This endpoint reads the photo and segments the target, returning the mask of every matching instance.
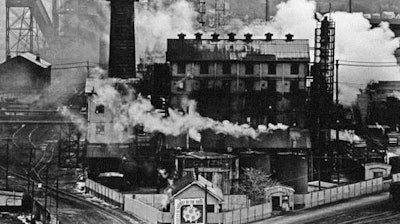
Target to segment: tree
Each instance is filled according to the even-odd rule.
[[[249,168],[251,169],[246,169],[243,175],[244,177],[241,182],[239,187],[239,191],[242,193],[247,195],[250,199],[253,204],[259,204],[264,202],[265,198],[265,188],[274,186],[279,185],[279,182],[273,179],[261,169]]]

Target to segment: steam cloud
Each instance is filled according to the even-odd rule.
[[[343,60],[375,62],[387,62],[394,66],[396,62],[394,52],[399,45],[399,38],[394,38],[394,34],[389,28],[388,24],[384,22],[378,27],[372,28],[367,19],[360,13],[334,12],[330,15],[336,24],[336,50],[335,55],[336,59]],[[144,8],[139,9],[137,17],[137,25],[140,54],[148,57],[160,55],[166,51],[166,38],[175,38],[178,33],[183,32],[191,34],[199,30],[195,19],[197,15],[192,5],[183,0],[179,0],[175,3],[165,6],[158,1],[158,7]],[[309,0],[290,0],[277,5],[277,15],[269,22],[254,21],[247,24],[239,19],[232,19],[220,32],[224,33],[235,32],[239,37],[246,33],[252,33],[255,38],[264,38],[264,34],[270,32],[274,34],[274,38],[283,38],[286,33],[293,33],[295,38],[311,40],[309,45],[313,47],[316,22],[313,15],[316,10],[316,2]],[[360,88],[364,88],[372,80],[399,80],[399,67],[357,67],[345,66],[346,62],[341,62],[342,66],[339,67],[339,75],[340,103],[347,105],[353,103]],[[209,37],[209,32],[204,35]]]
[[[176,110],[169,109],[169,116],[165,117],[161,114],[155,111],[149,100],[139,95],[135,94],[134,90],[125,85],[126,90],[130,94],[123,95],[112,86],[105,84],[97,91],[94,100],[95,103],[104,105],[112,111],[115,125],[115,129],[121,132],[137,125],[143,126],[145,131],[150,132],[160,132],[167,135],[177,136],[183,134],[188,134],[190,138],[200,142],[201,136],[200,132],[208,129],[212,130],[218,134],[220,133],[236,137],[247,136],[256,139],[260,133],[267,133],[273,130],[282,129],[287,129],[288,127],[282,124],[274,125],[271,124],[267,126],[261,125],[255,130],[247,124],[234,124],[226,120],[221,122],[209,118],[203,117],[196,111],[196,105],[195,101],[189,100],[185,103],[188,113],[183,114]]]

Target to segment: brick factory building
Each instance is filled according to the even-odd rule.
[[[219,39],[219,34],[213,34],[211,39],[203,39],[201,34],[197,33],[195,39],[185,39],[185,34],[180,34],[178,39],[168,39],[167,60],[170,64],[172,72],[171,95],[171,105],[176,108],[181,108],[182,99],[193,98],[198,101],[198,110],[202,115],[220,120],[228,120],[241,123],[249,123],[255,126],[260,124],[279,123],[301,127],[305,127],[305,117],[304,109],[306,98],[306,77],[308,73],[308,64],[310,60],[308,40],[293,39],[292,35],[288,34],[286,39],[273,39],[271,34],[266,34],[266,39],[252,39],[252,34],[246,34],[244,39],[235,39],[235,34],[231,33],[228,39]]]

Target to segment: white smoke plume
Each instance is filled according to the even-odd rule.
[[[354,142],[358,142],[362,140],[359,136],[355,134],[354,130],[339,130],[339,140],[340,140],[352,143]],[[332,140],[336,140],[336,130],[332,130],[331,128],[331,138]]]
[[[378,27],[372,28],[367,19],[360,13],[334,12],[330,15],[336,24],[336,47],[335,58],[341,60],[375,62],[387,62],[395,66],[396,60],[393,53],[399,45],[399,39],[395,38],[387,23],[383,23]],[[190,37],[193,33],[199,31],[196,19],[197,14],[192,4],[182,0],[166,6],[157,1],[159,7],[140,8],[137,14],[137,25],[139,49],[139,54],[148,56],[164,54],[166,49],[166,38],[175,38],[178,33],[184,32]],[[219,32],[226,33],[233,32],[237,33],[237,38],[243,38],[244,33],[252,33],[254,38],[264,38],[264,34],[270,32],[274,34],[273,38],[285,38],[284,35],[289,33],[294,34],[294,38],[310,40],[310,46],[314,46],[314,31],[317,21],[313,18],[316,11],[316,2],[311,0],[289,0],[278,5],[276,14],[270,22],[264,22],[256,21],[247,23],[237,18],[233,19]],[[399,80],[399,67],[382,67],[348,66],[349,62],[341,61],[339,68],[339,79],[340,103],[347,105],[352,104],[355,100],[360,88],[364,88],[372,80]],[[204,38],[209,37],[209,33],[205,33]],[[313,51],[311,55],[313,61]]]
[[[194,34],[195,32],[197,12],[195,10],[193,4],[183,0],[179,0],[169,4],[164,4],[162,0],[156,0],[149,2],[142,2],[136,5],[135,25],[136,33],[136,52],[137,58],[144,57],[149,57],[153,59],[165,60],[166,44],[168,38],[176,38],[178,33]]]
[[[400,92],[398,91],[393,91],[392,93],[387,96],[392,97],[393,97],[397,99],[398,100],[400,100]]]
[[[86,133],[87,129],[87,122],[85,118],[80,115],[73,112],[66,107],[65,106],[60,108],[59,109],[60,113],[65,117],[75,124],[78,129],[81,133]]]
[[[122,95],[112,85],[103,85],[96,93],[94,100],[95,103],[104,105],[112,111],[116,128],[120,131],[128,129],[138,125],[143,126],[146,132],[160,132],[167,135],[177,136],[183,134],[188,134],[190,138],[200,142],[201,136],[200,132],[208,129],[212,130],[218,134],[220,133],[236,137],[247,136],[256,139],[260,133],[267,133],[273,130],[282,129],[287,129],[288,127],[282,124],[265,126],[261,125],[258,129],[254,129],[247,124],[235,124],[225,120],[221,122],[206,117],[202,117],[196,110],[196,101],[188,100],[185,114],[173,109],[169,109],[169,116],[165,117],[161,114],[155,111],[149,100],[141,96],[137,96],[134,90],[126,86],[126,88],[130,94]]]
[[[399,47],[399,38],[394,38],[394,34],[389,28],[388,23],[383,23],[378,27],[372,28],[368,20],[363,17],[362,13],[333,12],[330,16],[334,21],[336,25],[335,59],[341,60],[339,68],[339,88],[340,94],[339,99],[342,104],[349,105],[353,103],[360,88],[365,88],[368,83],[372,80],[400,80],[400,67],[396,66],[396,59],[394,55],[395,50]],[[277,6],[278,10],[276,15],[271,22],[257,22],[246,24],[236,20],[231,22],[228,28],[241,35],[245,33],[253,33],[256,38],[264,38],[264,34],[268,32],[273,33],[275,38],[284,38],[284,35],[288,33],[294,34],[294,38],[305,39],[310,39],[310,46],[314,45],[314,32],[316,25],[314,14],[316,10],[316,5],[315,1],[305,0],[290,0]],[[362,66],[349,66],[350,63],[345,61],[355,61],[372,62],[370,63],[363,63]],[[377,65],[376,63],[385,62],[385,65],[392,65],[385,67],[366,67],[372,64]]]

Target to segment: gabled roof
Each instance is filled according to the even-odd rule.
[[[309,41],[305,39],[295,39],[292,41],[287,41],[283,39],[274,39],[270,41],[267,41],[263,39],[255,39],[251,41],[240,40],[230,41],[225,39],[216,41],[214,41],[207,39],[198,40],[194,39],[168,39],[167,57],[167,61],[225,61],[229,60],[236,61],[310,61],[309,45]]]
[[[185,190],[190,188],[192,186],[196,185],[202,189],[207,191],[207,192],[218,200],[222,202],[224,198],[223,193],[221,189],[215,186],[209,181],[200,175],[198,175],[198,180],[194,180],[195,177],[191,174],[187,175],[186,175],[180,183],[186,183],[184,184],[179,184],[172,192],[171,200],[173,198],[174,198],[185,191]],[[189,184],[188,180],[190,180],[190,178],[194,178]]]
[[[43,68],[47,68],[51,66],[51,63],[50,63],[36,55],[28,52],[26,53],[24,53],[17,56],[15,57],[21,57],[39,66]]]

